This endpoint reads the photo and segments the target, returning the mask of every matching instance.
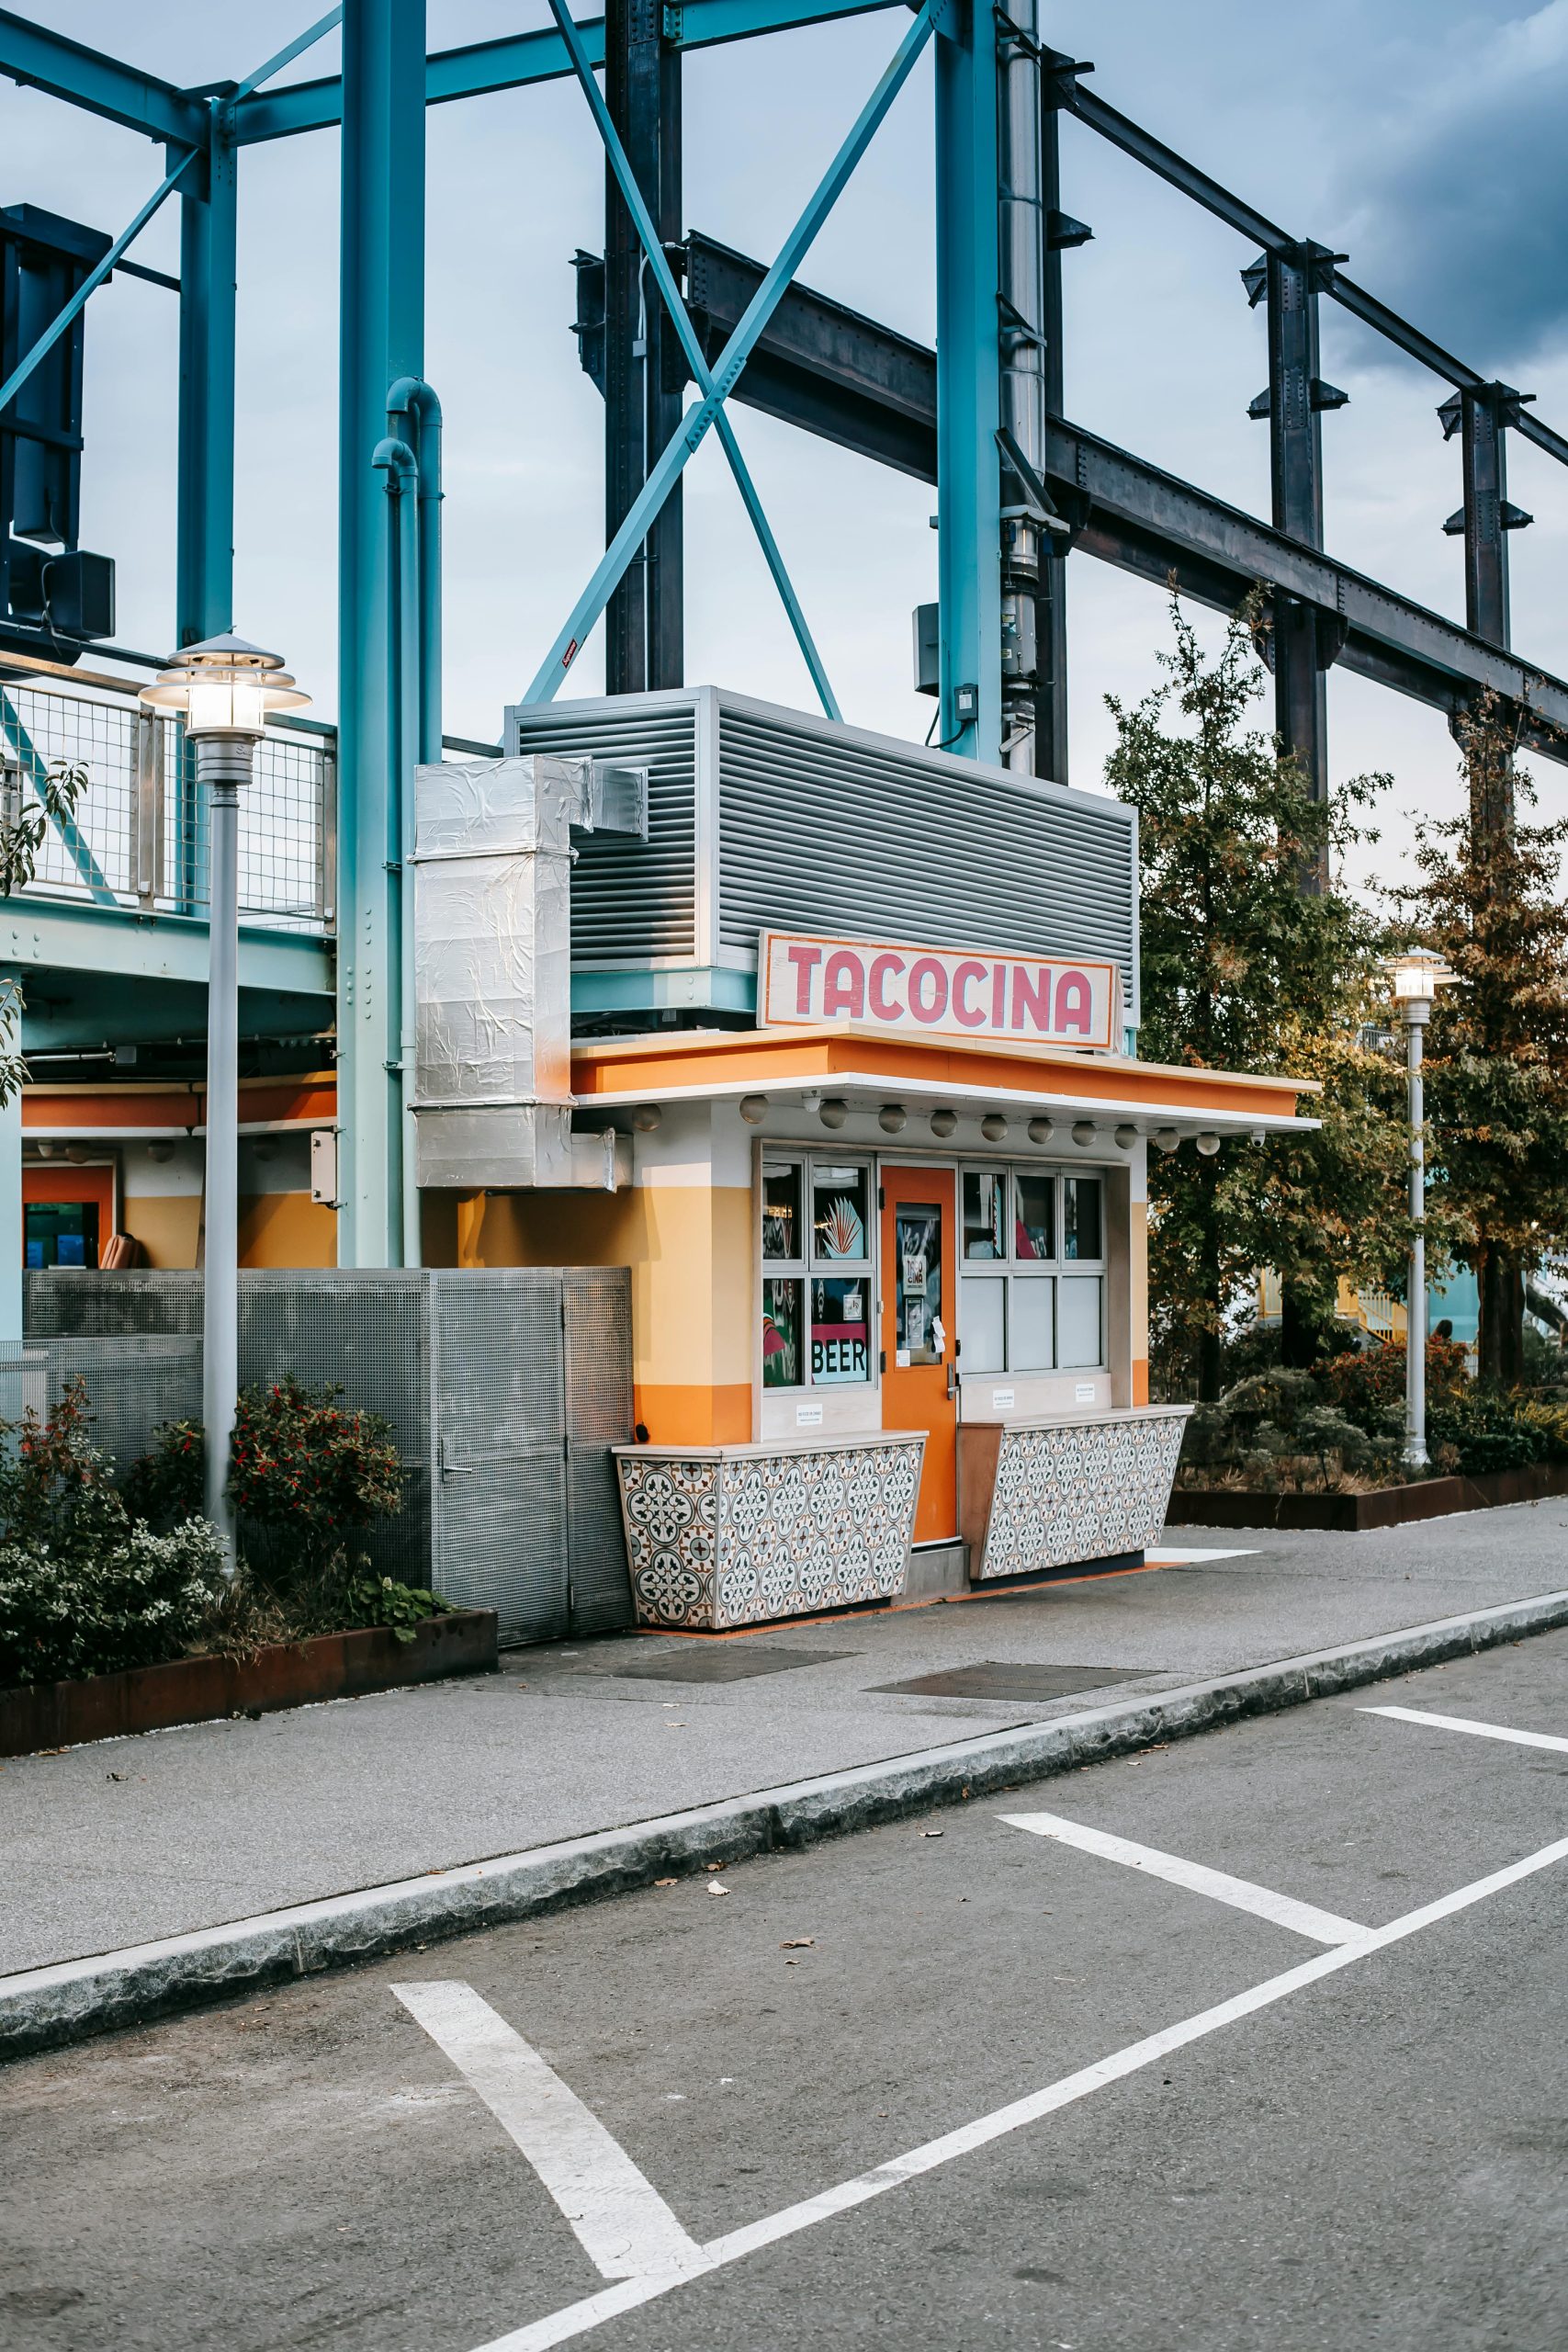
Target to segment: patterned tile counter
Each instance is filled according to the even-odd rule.
[[[1046,1419],[964,1424],[960,1432],[961,1529],[969,1545],[969,1577],[975,1583],[1144,1551],[1157,1539],[1168,1505],[1189,1406],[1144,1408]]]
[[[639,1623],[714,1632],[890,1598],[903,1591],[925,1442],[923,1434],[894,1431],[787,1446],[773,1442],[682,1448],[615,1448],[633,1594]]]

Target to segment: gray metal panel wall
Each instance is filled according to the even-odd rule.
[[[508,753],[558,752],[626,762],[649,770],[648,842],[611,834],[574,836],[571,925],[573,963],[578,968],[624,961],[640,967],[652,957],[690,959],[696,954],[696,820],[694,705],[692,696],[626,697],[611,706],[517,707],[507,711],[505,739]]]
[[[42,1394],[28,1397],[42,1414],[53,1409],[68,1382],[80,1378],[85,1384],[89,1406],[91,1443],[107,1455],[120,1476],[150,1447],[154,1430],[164,1422],[201,1417],[201,1350],[198,1339],[135,1332],[129,1334],[78,1334],[28,1340],[27,1354],[42,1358]]]
[[[759,931],[768,926],[886,935],[979,948],[1050,951],[1109,958],[1120,964],[1128,1018],[1137,1018],[1137,838],[1126,807],[1109,797],[1043,787],[1032,781],[791,718],[790,714],[720,704],[718,950],[726,962],[754,956]]]
[[[629,1269],[567,1269],[563,1280],[566,1420],[570,1437],[567,1466],[571,1632],[584,1634],[631,1624],[634,1616],[613,1445],[629,1443],[633,1434],[631,1295]]]
[[[568,1631],[568,1562],[562,1279],[559,1272],[522,1270],[484,1277],[462,1271],[435,1272],[432,1317],[436,1434],[442,1456],[435,1571],[441,1591],[461,1605],[496,1610],[502,1640],[543,1640]]]

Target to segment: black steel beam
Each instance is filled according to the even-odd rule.
[[[788,289],[746,368],[734,398],[921,480],[935,481],[936,358],[933,351],[795,282]],[[765,274],[756,262],[699,233],[687,239],[686,299],[706,356],[716,359]]]
[[[605,394],[606,544],[610,543],[643,488],[649,457],[663,448],[680,424],[683,368],[662,304],[645,269],[639,239],[607,163],[605,173],[605,264],[604,277],[603,389]],[[678,239],[681,209],[681,54],[664,38],[661,0],[607,0],[604,22],[606,102],[661,242]],[[606,615],[606,685],[611,694],[637,693],[682,684],[682,511],[678,483],[610,600]]]

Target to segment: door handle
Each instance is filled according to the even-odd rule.
[[[949,1359],[946,1367],[947,1383],[946,1389],[946,1396],[950,1402],[957,1396],[957,1380],[954,1363]]]
[[[445,1439],[439,1439],[437,1444],[437,1460],[438,1476],[444,1482],[454,1476],[475,1475],[473,1466],[451,1462],[447,1460]]]

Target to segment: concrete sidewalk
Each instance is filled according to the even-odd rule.
[[[1557,1589],[1568,1553],[1568,1502],[1547,1502],[1357,1536],[1181,1529],[1171,1536],[1166,1567],[964,1602],[778,1628],[724,1642],[626,1635],[506,1654],[501,1674],[261,1718],[207,1724],[9,1762],[0,1770],[0,1973],[45,1966],[490,1857],[519,1851],[933,1747],[968,1736],[1049,1720]],[[888,1690],[886,1685],[989,1665],[1015,1670],[987,1695],[969,1676],[957,1695]]]

